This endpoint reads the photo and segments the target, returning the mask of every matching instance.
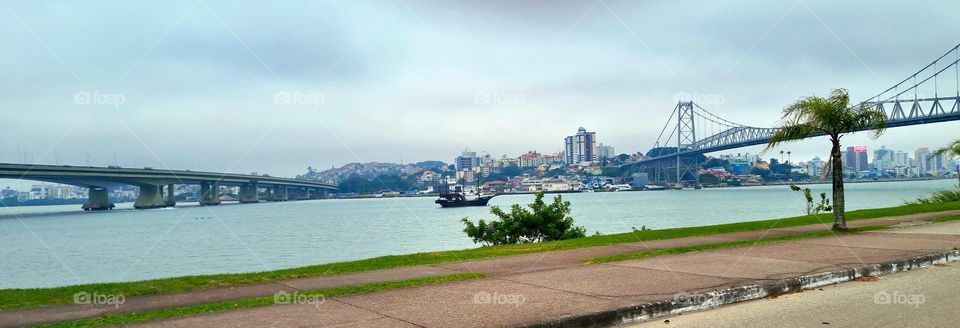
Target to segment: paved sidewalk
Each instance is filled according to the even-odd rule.
[[[319,307],[280,305],[143,323],[137,327],[218,327],[241,326],[301,327],[327,326],[376,327],[489,327],[533,325],[573,316],[613,310],[639,304],[674,299],[680,296],[808,274],[858,266],[953,249],[960,244],[960,234],[870,232],[856,235],[837,236],[747,247],[715,250],[596,265],[582,265],[501,275],[481,280],[331,298]],[[924,229],[936,231],[942,227],[957,227],[960,223],[943,223],[905,229]]]
[[[894,259],[949,249],[958,241],[957,235],[921,233],[909,234],[871,233],[669,256],[599,265],[585,265],[580,260],[593,257],[667,248],[739,240],[752,240],[830,228],[828,223],[805,226],[654,241],[502,257],[429,266],[421,266],[307,278],[262,284],[139,297],[129,297],[121,307],[78,305],[71,304],[24,310],[0,312],[0,328],[91,317],[107,313],[124,313],[269,295],[282,291],[288,292],[448,274],[460,272],[483,272],[491,274],[494,278],[435,286],[428,286],[327,299],[320,308],[282,305],[180,318],[146,324],[165,326],[229,326],[231,322],[243,327],[263,321],[267,326],[353,325],[474,326],[497,326],[527,324],[626,305],[665,299],[680,291],[696,292]],[[911,225],[931,218],[960,214],[960,210],[885,218],[853,221],[850,226],[891,225]],[[927,224],[923,229],[936,229]]]
[[[960,284],[954,283],[960,280],[960,263],[952,263],[906,273],[880,277],[878,281],[859,282],[835,285],[774,298],[740,303],[720,308],[653,320],[634,326],[638,328],[669,327],[798,327],[850,327],[951,327],[960,321],[960,297]],[[946,232],[960,233],[960,224],[943,225],[939,224],[896,231],[906,233],[927,233],[942,234]],[[775,311],[770,309],[789,309],[789,311]]]

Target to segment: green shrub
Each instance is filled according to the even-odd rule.
[[[464,232],[476,243],[487,245],[516,244],[569,239],[586,237],[586,230],[583,226],[573,226],[573,218],[569,216],[570,212],[570,202],[562,200],[561,196],[557,194],[552,204],[547,204],[543,201],[544,193],[536,193],[536,198],[534,202],[528,205],[529,210],[517,204],[512,205],[510,212],[506,212],[497,206],[492,206],[491,211],[498,219],[488,222],[481,219],[476,225],[467,218],[461,220],[466,225]]]

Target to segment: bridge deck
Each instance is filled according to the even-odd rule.
[[[198,184],[202,182],[213,182],[223,185],[241,185],[251,183],[256,183],[262,186],[280,186],[299,187],[319,189],[336,189],[336,186],[319,182],[267,176],[182,170],[155,169],[149,168],[135,168],[41,165],[0,163],[0,178],[33,180],[54,182],[82,186],[97,186],[97,180],[106,183],[132,184],[143,183],[170,184]]]

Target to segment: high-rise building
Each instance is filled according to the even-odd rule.
[[[922,174],[932,170],[930,163],[930,157],[931,153],[927,147],[920,147],[915,151],[915,155],[914,159],[916,168],[918,173]]]
[[[894,155],[894,161],[895,165],[907,167],[908,166],[910,166],[910,161],[909,154],[905,152],[901,151],[897,151]]]
[[[894,151],[891,150],[886,148],[886,146],[881,146],[881,148],[874,151],[874,161],[893,161],[894,159]]]
[[[886,146],[881,146],[881,148],[874,151],[873,167],[876,171],[876,175],[886,175],[893,170],[896,165],[895,162],[895,154],[893,150],[886,148]]]
[[[845,161],[845,166],[855,172],[865,171],[869,170],[868,163],[868,152],[867,146],[856,146],[854,147],[848,147],[846,152]]]
[[[806,163],[807,169],[807,174],[811,176],[811,178],[815,179],[819,179],[823,174],[823,170],[825,163],[820,157],[816,156],[814,158]]]
[[[946,166],[946,164],[944,160],[942,155],[934,155],[930,157],[930,162],[933,169],[939,171],[943,170]]]
[[[608,160],[613,158],[616,156],[615,151],[613,146],[603,145],[601,142],[597,147],[597,158],[602,161],[603,160]]]
[[[584,162],[597,161],[596,146],[596,141],[595,132],[587,132],[584,127],[580,127],[576,135],[565,137],[565,148],[566,164],[576,164]]]
[[[458,156],[455,160],[456,167],[458,171],[471,170],[475,168],[480,166],[480,157],[478,157],[476,152],[472,152],[467,149],[465,149],[460,156]]]

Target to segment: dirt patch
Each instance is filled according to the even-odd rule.
[[[852,281],[861,282],[873,282],[878,281],[881,279],[879,277],[875,276],[863,276],[855,279]]]
[[[773,295],[770,295],[764,298],[769,299],[775,299],[781,296],[785,296],[787,295],[801,293],[805,291],[802,289],[795,289],[787,292]]]

